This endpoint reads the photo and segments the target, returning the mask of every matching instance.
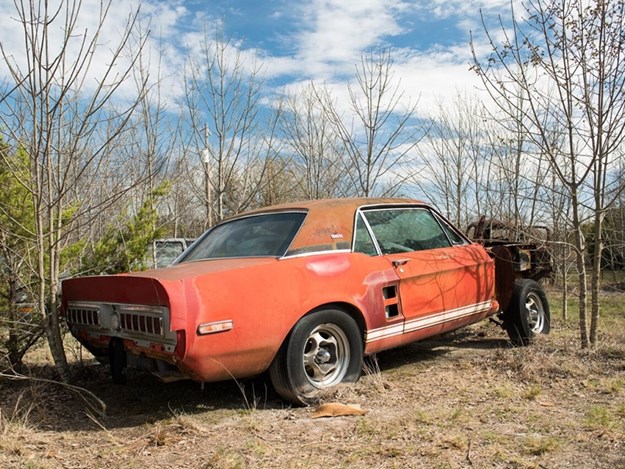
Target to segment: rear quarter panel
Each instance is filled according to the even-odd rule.
[[[387,259],[359,254],[338,253],[334,254],[287,258],[240,270],[234,269],[220,273],[218,280],[208,275],[189,280],[187,285],[188,309],[186,329],[187,351],[183,366],[206,380],[255,375],[267,369],[288,333],[302,316],[324,305],[343,303],[353,306],[361,312],[364,327],[368,329],[386,323],[382,287],[398,280]],[[202,336],[195,334],[198,324],[232,319],[234,326],[230,331]]]

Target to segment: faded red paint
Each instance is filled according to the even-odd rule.
[[[362,330],[366,353],[372,353],[452,329],[480,319],[499,310],[494,295],[494,263],[481,246],[474,244],[427,251],[380,256],[348,252],[351,247],[356,209],[364,205],[392,204],[423,205],[419,202],[396,199],[345,199],[284,205],[252,213],[297,209],[308,211],[307,218],[288,251],[292,253],[306,251],[315,246],[325,246],[321,251],[337,251],[277,259],[271,258],[220,259],[188,262],[162,269],[123,275],[79,278],[63,281],[63,305],[66,309],[69,302],[161,306],[169,309],[171,331],[178,331],[185,343],[177,343],[176,352],[167,352],[159,341],[123,339],[124,346],[129,352],[173,363],[186,374],[199,381],[215,381],[258,374],[268,368],[286,337],[301,317],[325,305],[336,305],[357,318]],[[105,330],[93,332],[78,324],[70,324],[71,331],[92,350],[106,351],[112,332]],[[232,330],[207,335],[197,335],[198,325],[232,320]],[[431,326],[420,322],[425,318],[443,314],[448,310],[457,316]],[[463,308],[476,304],[483,305],[480,311],[461,317]],[[409,257],[408,263],[395,267],[391,261]],[[385,306],[395,313],[390,317],[385,313]]]

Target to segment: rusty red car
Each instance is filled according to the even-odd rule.
[[[472,242],[432,207],[418,200],[354,198],[289,203],[244,213],[221,222],[202,235],[170,267],[126,274],[68,279],[62,284],[62,306],[69,330],[97,359],[110,364],[114,382],[124,382],[126,367],[148,368],[165,380],[187,377],[204,383],[255,376],[267,371],[279,396],[296,404],[310,404],[322,390],[344,382],[355,382],[360,376],[364,356],[465,326],[490,316],[505,327],[514,343],[525,345],[537,334],[549,332],[549,307],[543,290],[532,277],[531,265],[515,265],[514,246],[498,247],[496,254],[478,243]],[[505,275],[497,276],[499,267]]]

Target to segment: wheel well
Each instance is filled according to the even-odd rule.
[[[322,310],[329,309],[336,309],[341,311],[347,314],[355,320],[357,324],[364,344],[364,339],[365,335],[366,325],[364,318],[360,310],[355,306],[351,304],[343,302],[337,302],[333,303],[329,303],[321,305],[308,312],[305,316],[309,315]]]
[[[353,319],[355,320],[360,332],[362,341],[364,347],[366,324],[363,316],[361,312],[358,308],[351,304],[343,302],[334,302],[320,305],[303,315],[298,321],[307,316],[326,309],[335,309],[343,312],[349,315]],[[288,341],[295,325],[294,323],[293,325],[284,338],[280,347],[281,350]],[[280,351],[277,352],[279,355]]]

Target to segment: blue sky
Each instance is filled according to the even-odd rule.
[[[156,70],[157,59],[151,59],[152,76],[161,75],[166,83],[163,88],[175,96],[183,91],[175,74],[183,69],[187,52],[198,48],[203,28],[221,27],[232,45],[231,54],[239,51],[246,62],[260,64],[272,92],[294,91],[311,81],[327,84],[339,93],[353,76],[361,55],[381,47],[391,48],[394,61],[394,70],[407,99],[418,100],[423,111],[432,110],[436,103],[452,99],[457,93],[474,92],[480,86],[477,77],[470,70],[469,31],[477,32],[478,50],[486,51],[481,41],[480,10],[492,21],[499,15],[509,16],[510,0],[432,0],[428,1],[390,0],[231,0],[212,1],[191,0],[143,0],[142,4],[143,22],[151,28],[150,47],[164,47],[165,53],[160,63],[160,72]],[[3,18],[0,39],[3,47],[19,64],[23,59],[23,44],[13,0],[0,0],[0,18]],[[135,1],[113,0],[100,43],[113,45]],[[83,0],[83,6],[77,30],[94,29],[100,0]],[[97,76],[98,66],[107,63],[106,46],[98,53],[104,55],[95,61],[91,73]],[[0,65],[0,77],[6,77],[6,67]],[[50,0],[52,6],[61,0]]]
[[[204,2],[195,0],[181,3],[190,16],[201,17],[208,22],[222,22],[226,36],[236,42],[239,48],[252,56],[260,57],[271,85],[295,88],[311,80],[329,83],[337,90],[348,80],[353,79],[354,70],[362,54],[380,47],[391,47],[395,63],[395,72],[409,98],[419,99],[423,108],[431,109],[436,101],[444,102],[460,92],[474,92],[479,85],[477,78],[469,69],[470,56],[469,39],[471,30],[481,40],[480,10],[491,22],[499,15],[509,16],[509,0],[464,1],[454,0],[411,1],[395,0],[295,0],[274,0],[270,1],[234,0],[215,2]],[[478,50],[486,50],[482,44]]]

